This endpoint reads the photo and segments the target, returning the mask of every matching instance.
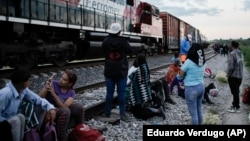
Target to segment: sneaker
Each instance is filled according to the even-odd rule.
[[[164,108],[161,106],[159,110],[160,110],[160,113],[164,121],[166,118],[166,114],[165,116]]]
[[[202,104],[205,104],[206,100],[205,102],[205,99],[202,99]]]
[[[236,111],[236,113],[240,113],[240,108],[237,108]]]
[[[214,79],[216,75],[217,74],[211,74],[210,77],[212,79]]]
[[[121,115],[120,117],[120,121],[121,120],[125,122],[129,121],[129,119],[126,113],[125,115]]]
[[[239,113],[240,112],[240,108],[238,108],[231,106],[228,110],[228,112],[235,113]]]
[[[206,102],[211,105],[211,104],[215,104],[213,102],[209,100],[209,101]]]
[[[104,125],[93,125],[92,128],[97,130],[101,132],[102,133],[107,130],[107,127]]]
[[[234,106],[231,106],[227,109],[229,110],[234,108]]]
[[[175,105],[176,104],[174,100],[171,98],[169,97],[165,99],[165,101],[171,104]]]
[[[104,113],[100,115],[102,116],[101,117],[109,118],[111,117]]]

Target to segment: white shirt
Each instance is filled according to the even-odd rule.
[[[134,72],[139,68],[134,67],[136,66],[131,66],[128,71],[127,80],[127,85],[131,83],[131,79],[128,77]]]

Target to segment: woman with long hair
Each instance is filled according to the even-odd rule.
[[[76,94],[74,89],[73,87],[76,82],[77,78],[76,74],[72,71],[66,70],[62,75],[59,81],[53,80],[51,78],[46,81],[46,85],[41,89],[40,96],[45,98],[52,104],[56,107],[57,114],[55,119],[57,135],[58,137],[58,141],[66,141],[66,130],[68,127],[68,123],[69,125],[70,118],[73,118],[75,122],[75,125],[83,123],[84,112],[83,105],[79,103],[74,103],[74,99]]]
[[[194,125],[198,125],[202,124],[203,120],[202,107],[202,101],[204,94],[205,89],[204,86],[204,82],[205,64],[205,60],[204,51],[201,45],[197,43],[193,43],[191,47],[188,52],[186,61],[184,63],[181,67],[180,73],[179,75],[184,78],[185,95],[185,99],[191,118],[191,123]]]

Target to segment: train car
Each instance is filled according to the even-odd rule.
[[[176,17],[167,12],[160,12],[160,17],[162,18],[163,24],[163,34],[164,36],[163,45],[165,53],[167,53],[169,49],[170,50],[174,51],[175,50],[179,50],[180,36],[180,19],[179,19]]]
[[[112,23],[116,22],[122,24],[123,36],[128,38],[134,51],[132,55],[141,52],[152,54],[158,51],[162,41],[162,22],[159,16],[159,9],[151,4],[143,2],[139,0],[0,0],[0,27],[1,31],[0,36],[0,67],[5,66],[9,66],[17,68],[22,68],[29,69],[39,64],[49,63],[53,63],[58,66],[62,66],[71,61],[78,59],[85,59],[100,58],[104,56],[101,50],[101,44],[104,38],[108,35],[107,31]]]
[[[162,18],[163,24],[163,37],[164,35],[163,42],[163,46],[166,53],[169,51],[173,52],[173,51],[175,52],[180,50],[180,42],[182,38],[188,34],[191,34],[193,38],[192,37],[192,42],[201,43],[203,39],[201,36],[200,31],[196,28],[192,26],[184,21],[173,15],[165,11],[164,12],[160,12],[160,18]]]

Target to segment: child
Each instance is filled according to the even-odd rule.
[[[178,96],[179,96],[185,99],[185,96],[184,91],[185,91],[184,87],[183,78],[180,78],[179,75],[176,75],[172,81],[171,81],[169,89],[170,93],[172,93],[174,86],[177,86]]]

